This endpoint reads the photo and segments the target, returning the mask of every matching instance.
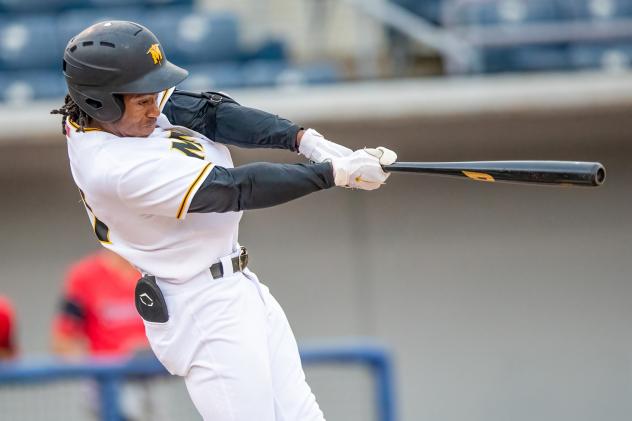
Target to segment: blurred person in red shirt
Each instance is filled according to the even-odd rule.
[[[103,250],[90,255],[72,265],[66,277],[60,310],[53,323],[53,350],[58,354],[65,356],[79,356],[88,354],[92,356],[126,356],[148,348],[143,323],[135,308],[134,299],[134,291],[136,283],[140,276],[139,272],[125,260],[111,251]]]
[[[6,297],[0,296],[0,360],[12,359],[16,355],[15,334],[15,317],[12,305]]]
[[[123,357],[146,353],[152,355],[147,341],[143,322],[135,308],[134,299],[134,291],[137,281],[141,275],[132,265],[118,255],[108,250],[102,250],[85,257],[71,266],[65,280],[60,308],[53,322],[52,337],[52,347],[54,352],[60,356],[73,358],[86,356],[97,357]],[[120,396],[121,414],[124,420],[146,420],[153,419],[152,403],[148,382],[138,379],[124,383]],[[96,418],[99,410],[97,393],[93,384],[88,384],[86,391],[89,396],[87,409]]]

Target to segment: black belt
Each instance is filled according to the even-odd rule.
[[[243,271],[247,267],[248,261],[248,255],[246,247],[240,247],[240,252],[238,256],[231,258],[232,268],[234,273]],[[209,268],[212,276],[215,280],[224,276],[224,269],[221,261],[214,264]]]

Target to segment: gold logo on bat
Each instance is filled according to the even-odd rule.
[[[478,181],[493,182],[495,181],[493,177],[491,175],[484,173],[468,171],[462,171],[463,174],[467,177],[474,180]]]
[[[146,54],[150,55],[153,60],[154,64],[161,64],[161,63],[163,59],[163,55],[160,49],[159,44],[155,43],[157,44],[152,44],[151,46],[146,53]]]

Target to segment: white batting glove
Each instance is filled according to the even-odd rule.
[[[389,175],[383,171],[379,158],[370,153],[366,150],[358,150],[348,156],[340,158],[336,158],[331,161],[333,167],[335,184],[342,187],[355,188],[366,190],[374,190],[380,187],[385,182]]]
[[[319,163],[332,160],[335,158],[343,157],[353,154],[352,150],[344,146],[337,144],[326,139],[314,129],[309,129],[304,132],[299,145],[299,153],[303,155],[308,159],[314,162]]]
[[[363,148],[366,152],[378,158],[380,163],[382,166],[386,165],[390,165],[394,163],[397,159],[397,154],[393,151],[384,147],[380,146],[376,148]]]

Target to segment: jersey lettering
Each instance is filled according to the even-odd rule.
[[[198,142],[196,138],[186,135],[175,130],[172,130],[169,137],[173,139],[172,144],[172,149],[176,150],[190,157],[201,159],[203,160],[205,156],[203,145]]]

